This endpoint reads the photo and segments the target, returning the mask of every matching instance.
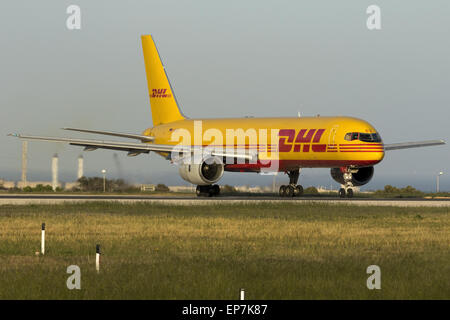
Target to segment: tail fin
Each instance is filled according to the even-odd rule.
[[[141,36],[146,72],[149,94],[152,113],[153,125],[157,125],[185,119],[178,107],[176,99],[166,73],[155,44],[150,34]]]

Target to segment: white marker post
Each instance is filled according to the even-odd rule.
[[[98,274],[100,267],[100,246],[98,243],[96,246],[96,270]]]
[[[44,255],[45,253],[45,223],[42,223],[41,232],[41,254]]]
[[[241,287],[240,294],[240,300],[245,300],[245,290],[242,288]]]

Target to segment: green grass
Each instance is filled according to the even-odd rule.
[[[450,217],[448,208],[420,208],[366,207],[339,205],[283,203],[279,204],[249,205],[174,206],[137,203],[131,205],[107,202],[97,203],[54,205],[0,206],[0,299],[237,299],[240,288],[246,288],[246,299],[450,299]],[[81,267],[81,290],[68,290],[66,268],[73,263]],[[381,266],[381,290],[368,290],[366,268],[373,264]],[[40,224],[46,222],[46,256],[34,256],[40,247]],[[100,275],[95,272],[95,246],[101,243],[102,255]]]

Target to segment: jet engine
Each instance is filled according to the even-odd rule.
[[[182,178],[187,181],[193,184],[198,185],[209,185],[213,184],[219,180],[223,176],[224,170],[224,165],[220,158],[216,157],[210,157],[202,160],[201,163],[186,163],[180,164],[179,169],[179,173]]]
[[[375,167],[371,166],[370,167],[366,167],[358,168],[356,172],[352,172],[352,182],[353,186],[361,186],[366,184],[372,179],[374,172],[374,168]],[[334,180],[339,183],[345,185],[344,176],[343,178],[343,173],[340,168],[332,168],[331,171],[331,175]]]

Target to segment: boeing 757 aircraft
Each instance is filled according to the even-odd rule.
[[[219,194],[220,188],[216,183],[222,178],[224,171],[265,173],[284,172],[289,176],[289,184],[280,187],[279,194],[284,197],[300,196],[304,190],[298,183],[300,168],[330,168],[332,178],[343,186],[339,191],[340,197],[353,197],[353,187],[368,184],[374,173],[374,166],[384,159],[385,151],[445,144],[444,140],[435,140],[390,144],[384,144],[379,134],[373,126],[364,120],[351,117],[321,117],[234,118],[228,119],[189,119],[181,112],[153,39],[150,35],[141,36],[148,86],[153,125],[139,134],[134,134],[86,129],[68,128],[62,129],[86,133],[105,135],[137,140],[139,142],[110,141],[34,136],[15,134],[11,135],[22,139],[69,143],[76,146],[81,146],[88,152],[99,148],[126,151],[130,157],[153,151],[178,165],[180,177],[197,186],[197,196],[211,196]]]

